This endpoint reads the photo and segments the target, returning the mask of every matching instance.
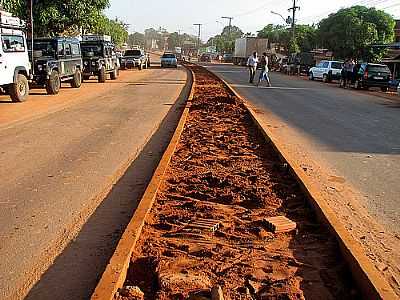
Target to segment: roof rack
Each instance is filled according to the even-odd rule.
[[[13,17],[12,14],[3,10],[0,10],[0,27],[3,28],[12,29],[16,29],[21,30],[25,28],[25,24],[24,23],[21,19],[17,17]]]

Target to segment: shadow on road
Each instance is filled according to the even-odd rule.
[[[28,300],[52,300],[56,299],[63,300],[89,299],[95,288],[111,257],[124,230],[131,219],[137,206],[156,167],[173,134],[183,109],[185,100],[190,92],[190,83],[188,82],[182,91],[176,103],[174,103],[155,134],[151,138],[134,162],[130,166],[124,175],[115,185],[111,191],[85,224],[77,237],[69,243],[63,253],[58,256],[53,264],[30,291],[26,298]]]

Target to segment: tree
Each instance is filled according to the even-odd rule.
[[[128,38],[127,42],[129,46],[139,45],[139,46],[143,48],[145,45],[145,35],[141,33],[137,32],[134,33],[129,35]]]
[[[263,38],[268,38],[269,42],[273,43],[278,45],[278,49],[284,48],[286,53],[307,52],[315,48],[317,41],[317,30],[314,26],[306,25],[296,25],[295,32],[296,30],[296,39],[294,42],[292,39],[292,34],[291,29],[284,27],[286,26],[269,24],[270,25],[265,26],[262,30],[258,31],[258,37]]]
[[[96,22],[96,19],[109,4],[109,0],[34,0],[33,10],[34,20],[35,36],[50,36],[61,35],[66,32],[79,31],[80,29],[89,27]],[[27,10],[27,0],[7,0],[5,3],[5,8],[17,16],[27,21],[28,21]]]
[[[121,21],[117,19],[113,20],[109,19],[103,14],[99,14],[94,23],[88,29],[90,33],[99,34],[103,34],[111,36],[112,40],[116,46],[120,46],[128,41],[128,36],[127,25]]]
[[[331,15],[320,22],[318,36],[323,46],[332,50],[337,57],[347,58],[351,57],[366,60],[379,60],[385,53],[384,49],[371,47],[375,44],[383,44],[392,42],[394,39],[394,30],[395,22],[391,16],[383,11],[377,10],[374,8],[369,8],[362,6],[356,6],[340,10],[336,13]]]
[[[235,42],[236,39],[244,36],[243,32],[239,27],[235,26],[225,26],[221,34],[213,37],[208,40],[207,45],[208,46],[214,45],[217,49],[217,51],[224,52],[232,52],[234,48]]]

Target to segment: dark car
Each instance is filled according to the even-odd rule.
[[[222,62],[228,63],[232,63],[233,61],[233,54],[227,53],[226,52],[223,56],[222,60],[224,61]]]
[[[362,88],[367,89],[371,87],[378,87],[383,91],[387,91],[390,85],[391,77],[391,72],[387,65],[382,64],[365,63],[358,65],[356,67],[355,81],[354,86],[357,90]]]
[[[121,59],[121,68],[124,69],[129,69],[137,67],[140,70],[150,67],[150,62],[149,57],[143,50],[137,49],[128,49],[130,50],[126,50],[122,58]]]
[[[92,76],[98,77],[98,81],[102,83],[106,81],[107,74],[110,74],[110,78],[113,80],[117,79],[119,74],[119,68],[120,64],[115,52],[115,47],[111,41],[111,37],[106,36],[87,35],[89,36],[83,36],[83,40],[81,43],[81,48],[82,52],[84,69],[83,72],[83,77],[86,81]]]
[[[200,62],[211,62],[211,55],[207,54],[202,54],[200,57]]]
[[[48,94],[58,94],[61,87],[61,82],[69,82],[73,88],[80,88],[82,81],[82,68],[83,64],[81,54],[80,42],[76,38],[56,37],[54,38],[45,38],[35,39],[33,44],[34,70],[33,79],[34,83],[40,86],[45,86],[46,90]]]

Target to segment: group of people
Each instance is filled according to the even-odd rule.
[[[247,62],[247,66],[249,69],[249,82],[253,84],[256,76],[257,70],[259,66],[261,67],[261,71],[258,78],[256,85],[259,86],[262,81],[265,80],[268,86],[271,87],[271,82],[269,76],[269,71],[268,64],[269,62],[267,54],[266,55],[265,51],[259,59],[257,52],[254,52],[252,56],[249,57]]]
[[[342,83],[344,88],[345,88],[350,84],[354,84],[356,77],[355,79],[356,69],[356,64],[354,60],[353,59],[349,59],[347,60],[346,60],[343,66],[341,73]]]

